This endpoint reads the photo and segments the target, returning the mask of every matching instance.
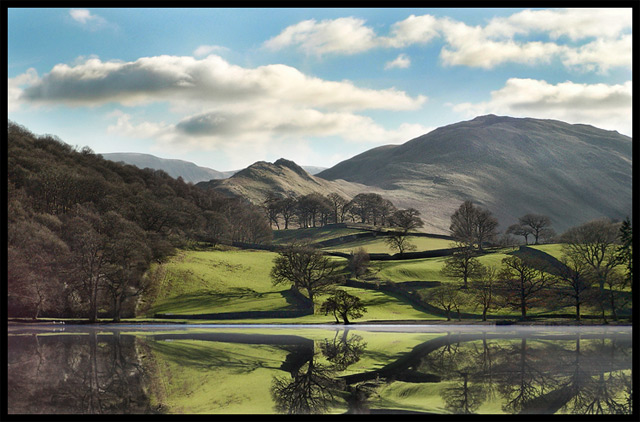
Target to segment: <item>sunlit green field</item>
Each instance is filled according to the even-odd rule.
[[[548,254],[559,260],[563,257],[563,244],[544,244],[542,245],[527,245],[532,248],[539,250]]]
[[[335,323],[334,315],[321,315],[318,311],[327,294],[315,297],[316,314],[293,318],[263,318],[227,320],[205,320],[180,318],[192,315],[234,312],[294,310],[297,306],[290,296],[289,285],[273,286],[270,273],[277,252],[232,249],[224,250],[211,249],[182,251],[162,265],[155,265],[150,273],[155,279],[157,288],[143,299],[150,304],[139,318],[153,318],[155,314],[174,314],[175,320],[193,323],[289,323],[304,324]],[[362,323],[379,321],[422,320],[442,320],[444,316],[428,314],[413,307],[405,298],[382,291],[340,286],[345,290],[361,299],[368,310],[361,318],[351,321]],[[371,261],[369,279],[385,282],[397,283],[423,281],[437,281],[445,283],[457,281],[441,274],[446,257],[404,260]],[[513,249],[495,249],[477,258],[483,265],[500,269],[503,260]],[[530,317],[540,313],[554,314],[575,312],[573,308],[565,307],[552,310],[533,308],[529,310]],[[535,245],[537,249],[557,257],[561,256],[561,244]],[[348,277],[346,258],[330,257],[341,273]],[[518,311],[507,308],[492,312],[494,316],[519,317]],[[462,306],[461,312],[475,314],[479,312],[470,297],[469,303]],[[583,315],[597,311],[587,306],[583,306]],[[425,294],[428,285],[422,290],[414,284],[413,288]]]
[[[273,287],[269,275],[276,253],[264,251],[234,250],[211,250],[207,251],[182,251],[162,265],[155,265],[151,270],[157,277],[158,282],[153,301],[153,305],[147,314],[151,315],[157,312],[183,314],[193,314],[219,312],[231,312],[251,310],[271,310],[288,308],[289,304],[281,293],[288,288],[284,286]]]
[[[273,287],[270,276],[270,272],[277,253],[251,250],[183,251],[166,263],[153,269],[158,275],[160,282],[157,295],[146,316],[150,317],[157,313],[175,314],[177,319],[183,315],[231,312],[283,310],[295,308],[284,298],[290,286],[279,285]],[[369,309],[358,321],[427,319],[438,318],[415,309],[399,298],[378,291],[341,287],[350,293],[359,297]],[[261,323],[293,322],[300,323],[330,323],[335,321],[332,315],[315,314],[296,318],[277,318],[259,319]],[[346,259],[334,257],[332,259],[340,266],[346,265]],[[316,298],[316,309],[327,296],[322,295]],[[254,322],[257,320],[224,320],[228,322]]]

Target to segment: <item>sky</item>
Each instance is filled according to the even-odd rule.
[[[78,148],[89,146],[95,153],[134,152],[184,160],[221,171],[241,169],[257,161],[292,160],[301,165],[328,167],[377,146],[403,143],[442,126],[488,114],[561,120],[570,123],[586,124],[632,136],[632,8],[524,9],[262,8],[185,8],[8,8],[8,118],[37,134],[51,134]]]

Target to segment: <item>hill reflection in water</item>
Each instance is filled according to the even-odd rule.
[[[404,327],[380,326],[343,329],[335,327],[161,327],[74,327],[56,331],[42,327],[10,327],[8,339],[8,413],[80,414],[125,413],[430,413],[627,414],[631,412],[632,337],[630,327],[470,327],[458,326]]]

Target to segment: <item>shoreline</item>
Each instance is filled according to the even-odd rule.
[[[604,327],[633,326],[633,322],[629,320],[605,323],[593,321],[575,321],[559,319],[552,321],[526,320],[528,321],[512,320],[480,321],[463,320],[459,321],[449,321],[431,320],[427,321],[417,320],[381,320],[354,322],[347,324],[331,322],[317,323],[292,323],[272,322],[268,323],[254,322],[238,322],[208,321],[197,322],[180,320],[146,321],[129,320],[120,322],[102,321],[91,323],[86,320],[77,319],[54,319],[47,321],[34,320],[27,318],[7,318],[7,325],[21,326],[60,326],[71,325],[102,326],[106,325],[119,326],[142,325],[156,325],[160,326],[167,325],[200,326],[204,325],[237,326],[320,326],[353,327],[370,325],[401,326],[413,325],[418,326],[523,326],[600,326]]]

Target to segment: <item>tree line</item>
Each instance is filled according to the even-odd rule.
[[[559,236],[555,235],[548,217],[534,214],[528,214],[520,218],[518,223],[509,227],[506,232],[523,236],[527,245],[529,235],[533,236],[534,244],[551,239],[562,244],[562,257],[557,263],[529,254],[511,254],[503,259],[500,266],[485,266],[477,259],[483,253],[483,246],[496,240],[498,223],[489,211],[475,205],[470,201],[465,201],[451,216],[450,232],[456,241],[457,250],[445,260],[440,274],[457,280],[433,289],[428,289],[422,293],[425,300],[444,309],[449,320],[453,311],[460,316],[462,308],[473,307],[481,311],[483,320],[487,319],[487,313],[506,308],[519,311],[522,319],[526,319],[528,310],[534,307],[550,310],[570,306],[575,309],[575,318],[579,321],[585,307],[597,309],[603,320],[607,322],[607,312],[615,321],[619,319],[618,312],[631,302],[632,275],[632,227],[629,218],[622,222],[615,222],[605,218],[597,219],[569,229]]]
[[[337,193],[331,193],[325,196],[317,192],[297,197],[291,196],[279,196],[271,193],[264,202],[263,208],[272,226],[278,229],[288,229],[294,225],[300,228],[322,227],[328,224],[347,222],[369,224],[376,226],[390,226],[393,221],[393,216],[398,210],[390,201],[375,193],[360,193],[350,200]]]
[[[171,177],[163,171],[139,168],[106,160],[89,149],[73,147],[50,135],[37,136],[21,126],[9,121],[7,142],[8,256],[8,315],[15,316],[87,317],[93,322],[101,315],[108,315],[117,321],[124,315],[133,316],[139,295],[153,284],[144,275],[151,263],[164,261],[177,248],[187,247],[196,242],[220,243],[241,242],[261,243],[271,241],[272,231],[261,209],[243,200],[227,198],[212,190],[205,190]]]
[[[608,312],[617,322],[619,311],[629,305],[632,276],[632,228],[629,218],[621,223],[602,218],[571,228],[554,240],[562,243],[562,258],[558,261],[545,254],[524,253],[510,254],[503,259],[500,266],[484,266],[479,259],[486,247],[496,240],[498,223],[489,211],[466,201],[451,216],[450,232],[456,243],[455,251],[445,259],[441,274],[456,281],[442,283],[439,287],[424,289],[417,294],[426,302],[443,310],[450,321],[453,311],[460,317],[464,309],[473,309],[480,312],[482,320],[486,322],[488,314],[503,309],[518,311],[522,319],[526,319],[531,308],[551,310],[572,306],[575,310],[575,318],[580,321],[585,307],[599,310],[602,319],[606,322]],[[275,260],[271,275],[274,285],[285,283],[305,292],[311,301],[322,293],[334,293],[320,306],[320,311],[349,323],[348,317],[359,318],[367,308],[356,298],[337,287],[344,282],[345,274],[357,278],[366,274],[369,261],[368,254],[362,248],[352,253],[345,269],[320,251],[307,244],[292,244],[281,250]],[[417,210],[398,210],[390,220],[393,225],[400,228],[397,235],[406,237],[410,229],[423,225]],[[528,214],[519,220],[521,225],[537,222],[532,230],[536,243],[549,238],[548,234],[553,232],[547,217]]]

